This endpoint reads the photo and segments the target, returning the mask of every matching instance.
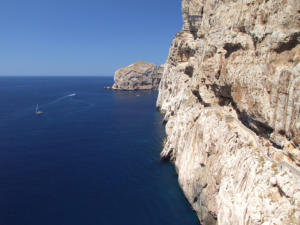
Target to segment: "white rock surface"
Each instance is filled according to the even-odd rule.
[[[183,30],[178,33],[173,41],[160,85],[157,105],[165,114],[167,139],[161,157],[170,159],[175,165],[179,176],[179,183],[187,198],[196,212],[202,224],[242,225],[247,224],[300,224],[300,51],[300,0],[272,0],[182,0],[182,7],[184,23]]]

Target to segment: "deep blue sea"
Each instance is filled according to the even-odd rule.
[[[104,90],[103,87],[112,85],[113,77],[0,77],[0,225],[195,225],[200,223],[179,188],[175,171],[171,164],[161,162],[159,156],[164,135],[164,128],[162,124],[162,116],[155,108],[157,92],[153,91],[132,92]],[[35,108],[38,103],[44,114],[35,115]],[[76,96],[69,95],[76,92]]]

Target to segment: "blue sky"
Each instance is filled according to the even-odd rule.
[[[146,61],[156,64],[161,64],[165,62],[173,36],[182,28],[181,9],[181,0],[105,0],[1,0],[0,5],[0,75],[105,75],[112,76],[115,70],[137,61]]]

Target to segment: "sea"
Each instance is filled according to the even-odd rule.
[[[165,136],[162,120],[163,116],[155,108],[157,91],[115,91],[102,89],[106,86],[112,86],[113,77],[19,77],[0,77],[0,225],[199,225],[198,220],[179,187],[174,166],[169,163],[161,161],[159,155],[162,149],[162,143]],[[36,104],[43,114],[36,115]]]

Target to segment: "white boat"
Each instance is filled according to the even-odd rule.
[[[40,115],[44,113],[40,110],[39,109],[38,104],[37,104],[35,113],[38,115]]]
[[[73,93],[69,95],[71,97],[76,96],[76,93]]]

